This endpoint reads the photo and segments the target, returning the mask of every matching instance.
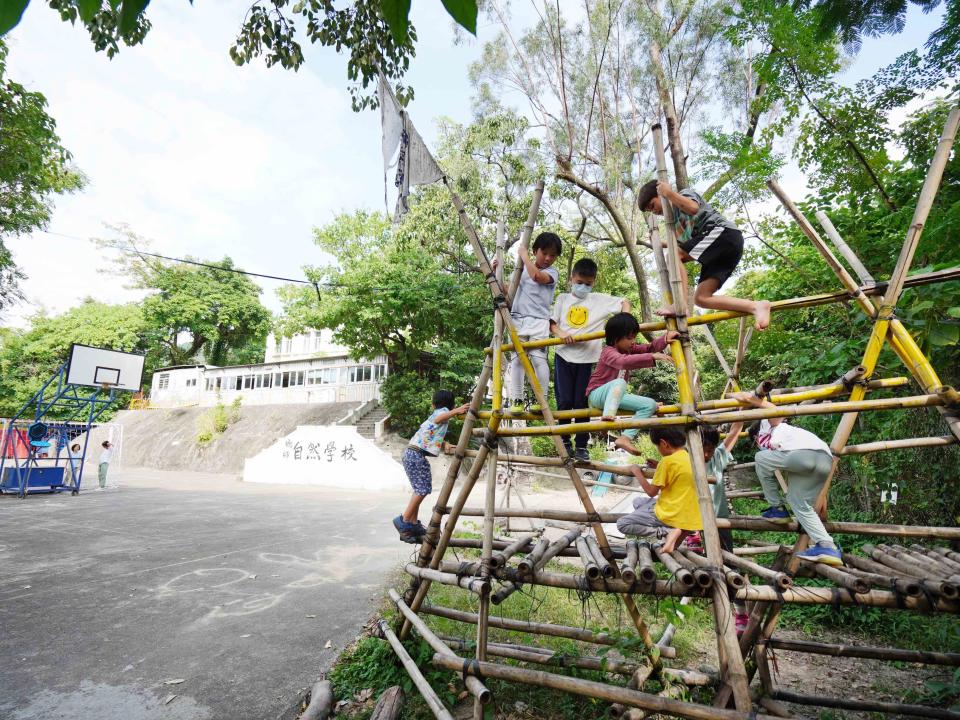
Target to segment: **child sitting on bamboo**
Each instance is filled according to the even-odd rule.
[[[744,242],[741,231],[709,205],[697,192],[689,188],[676,192],[668,184],[651,180],[640,188],[637,197],[639,210],[663,215],[662,197],[669,201],[674,211],[674,222],[678,236],[678,252],[680,257],[683,287],[688,283],[684,263],[694,261],[700,263],[701,270],[694,297],[695,304],[700,307],[717,310],[726,310],[754,314],[756,330],[764,330],[769,326],[771,303],[765,300],[755,301],[716,294],[737,267],[742,256]],[[673,317],[676,313],[675,308],[668,306],[657,311],[660,315]]]
[[[646,495],[638,494],[633,503],[634,511],[618,519],[617,526],[623,534],[665,539],[663,548],[664,552],[672,552],[683,537],[703,528],[691,460],[685,448],[684,431],[677,427],[668,426],[655,428],[650,431],[650,438],[663,458],[658,464],[652,481],[646,480],[638,464],[630,467]]]
[[[672,358],[662,352],[670,342],[679,336],[676,331],[669,331],[647,344],[635,344],[640,328],[639,323],[631,313],[621,312],[610,317],[605,326],[605,343],[598,362],[586,387],[589,407],[602,410],[601,421],[614,421],[618,410],[622,409],[634,412],[633,419],[649,418],[656,412],[657,402],[649,397],[626,393],[631,370],[653,367],[656,361],[672,362]],[[640,454],[631,441],[639,431],[634,428],[627,430],[616,440],[615,445],[633,455]]]

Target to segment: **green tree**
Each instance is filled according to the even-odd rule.
[[[162,261],[140,253],[143,242],[125,226],[112,227],[121,238],[99,243],[124,251],[117,262],[121,273],[131,280],[132,286],[149,292],[142,303],[145,322],[156,334],[162,360],[174,365],[203,361],[217,366],[228,362],[232,353],[247,352],[250,345],[263,345],[272,323],[271,313],[260,302],[261,288],[244,275],[238,272],[229,256],[218,262],[198,261],[194,264]]]
[[[68,358],[71,344],[76,343],[130,352],[146,352],[150,347],[151,332],[142,309],[138,304],[112,305],[89,300],[57,316],[38,314],[30,319],[30,329],[23,331],[7,330],[0,338],[0,415],[8,417],[17,411]]]
[[[457,274],[446,267],[443,258],[403,240],[402,229],[395,231],[383,214],[360,211],[339,216],[326,226],[315,230],[315,243],[334,258],[335,264],[306,270],[308,277],[318,283],[320,299],[313,289],[287,286],[280,291],[285,311],[278,328],[287,336],[306,327],[334,329],[334,340],[350,348],[353,357],[389,356],[391,375],[384,387],[385,405],[394,415],[399,432],[411,432],[424,418],[419,416],[425,388],[446,387],[461,395],[467,391],[476,376],[492,331],[489,294],[478,273]]]
[[[29,91],[6,76],[7,47],[0,40],[0,310],[20,298],[18,283],[23,277],[4,242],[4,236],[24,234],[48,226],[54,195],[75,191],[85,184],[82,175],[70,168],[70,155],[61,144],[54,119],[46,113],[46,98],[41,93]]]
[[[300,40],[304,36],[313,43],[340,51],[346,48],[349,53],[347,71],[354,110],[377,106],[375,96],[365,92],[376,80],[378,72],[395,81],[401,80],[415,52],[416,32],[409,20],[411,0],[355,0],[347,4],[329,0],[255,0],[248,10],[229,55],[239,66],[262,55],[268,66],[278,64],[287,69],[298,69],[305,60]],[[122,45],[132,46],[142,43],[152,26],[145,14],[150,0],[47,0],[50,7],[58,12],[63,20],[75,24],[79,21],[87,30],[96,50],[106,52],[111,59]],[[476,35],[477,0],[440,0],[448,15],[461,27]],[[31,0],[5,0],[0,6],[0,38],[19,23]],[[399,86],[398,96],[404,103],[413,96],[412,88]]]

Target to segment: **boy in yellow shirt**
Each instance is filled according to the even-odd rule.
[[[690,457],[685,448],[685,438],[682,430],[674,427],[653,428],[650,433],[650,439],[664,458],[659,462],[652,482],[643,477],[639,466],[632,466],[634,473],[647,496],[638,495],[634,502],[634,511],[618,519],[617,526],[623,534],[660,538],[665,538],[663,550],[671,553],[685,535],[703,528]]]

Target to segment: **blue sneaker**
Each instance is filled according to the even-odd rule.
[[[817,562],[827,564],[833,566],[843,566],[843,562],[840,549],[820,544],[816,544],[801,552],[796,555],[799,559],[811,562]]]
[[[776,507],[770,506],[761,513],[761,517],[767,521],[779,524],[785,524],[789,523],[791,519],[789,513],[782,507]]]

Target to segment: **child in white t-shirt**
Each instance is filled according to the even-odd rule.
[[[593,292],[598,270],[596,263],[588,258],[582,258],[573,265],[570,279],[571,291],[557,296],[550,321],[550,333],[564,340],[564,344],[556,348],[554,363],[554,389],[558,410],[584,409],[588,407],[586,387],[594,366],[600,356],[603,343],[601,339],[575,343],[573,337],[603,330],[607,319],[616,312],[630,312],[630,303],[623,298]],[[588,460],[587,444],[588,433],[577,433],[575,442],[576,459]],[[574,455],[574,448],[569,435],[563,435],[563,441],[569,455]],[[567,420],[558,420],[562,425]]]
[[[523,266],[521,280],[511,306],[511,317],[520,340],[524,342],[548,338],[551,307],[558,277],[558,271],[552,266],[562,252],[562,242],[559,236],[551,232],[543,232],[538,235],[532,246],[533,258],[522,244],[518,256]],[[508,369],[510,408],[511,412],[522,412],[525,404],[524,389],[524,370],[515,352]],[[535,348],[526,351],[544,395],[549,392],[549,369],[546,348]],[[539,407],[530,406],[531,411],[540,411]]]

